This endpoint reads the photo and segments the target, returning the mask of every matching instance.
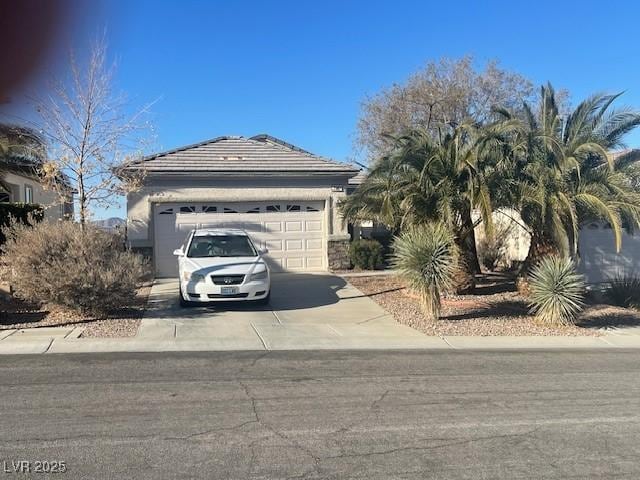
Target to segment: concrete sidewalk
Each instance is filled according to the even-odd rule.
[[[392,350],[413,349],[436,350],[543,350],[566,349],[640,349],[640,335],[606,335],[598,337],[507,337],[469,337],[459,336],[431,337],[420,334],[394,337],[369,335],[365,337],[336,334],[332,337],[310,335],[310,330],[288,329],[281,326],[274,325],[261,328],[263,341],[256,332],[256,340],[248,340],[244,337],[186,337],[157,338],[143,337],[115,338],[71,338],[67,332],[53,332],[51,328],[45,333],[34,334],[20,331],[0,331],[0,354],[87,353],[130,352],[222,351],[312,350]],[[269,332],[280,328],[281,332]]]

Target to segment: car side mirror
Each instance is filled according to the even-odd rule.
[[[261,249],[257,252],[261,255],[267,254],[270,251],[266,248],[262,248],[264,249]]]
[[[182,248],[180,248],[173,251],[173,255],[176,256],[180,257],[184,256],[184,250],[183,252]]]

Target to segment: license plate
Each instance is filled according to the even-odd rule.
[[[224,295],[233,295],[238,293],[238,287],[234,287],[230,286],[224,287],[225,286],[221,287],[221,294]]]

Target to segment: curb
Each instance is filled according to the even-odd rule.
[[[130,352],[249,351],[331,350],[335,351],[356,350],[379,350],[442,351],[491,350],[497,351],[512,350],[595,350],[640,349],[640,336],[607,335],[600,337],[429,337],[407,339],[397,338],[364,337],[354,341],[341,341],[339,337],[329,342],[319,338],[298,339],[295,344],[288,343],[279,345],[264,344],[262,348],[256,348],[255,344],[240,345],[236,342],[227,342],[222,339],[143,339],[134,337],[122,338],[70,338],[14,339],[10,337],[0,343],[0,355],[9,354],[120,353]]]

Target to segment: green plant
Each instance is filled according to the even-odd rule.
[[[486,230],[490,232],[492,224],[492,200],[485,176],[486,150],[478,149],[478,141],[483,132],[474,125],[463,123],[443,131],[435,138],[422,129],[409,130],[403,135],[393,138],[393,147],[388,154],[377,160],[369,171],[367,177],[355,192],[340,202],[340,209],[344,218],[352,222],[371,220],[385,225],[395,232],[430,222],[444,222],[454,233],[459,249],[465,260],[464,266],[471,274],[479,272],[474,231],[476,225],[471,214],[475,210],[479,212]]]
[[[12,219],[20,223],[29,224],[41,221],[44,215],[44,211],[42,207],[36,204],[14,203],[1,202],[0,205],[0,247],[5,241],[5,237],[3,232],[3,228],[9,225]]]
[[[617,277],[609,282],[605,289],[605,298],[613,305],[624,307],[640,308],[640,278],[630,274],[626,274]]]
[[[380,267],[383,262],[383,248],[379,241],[363,239],[361,240],[356,240],[351,243],[349,249],[349,254],[351,262],[355,267],[362,269],[368,269],[373,270]]]
[[[640,226],[640,193],[631,179],[630,170],[637,167],[640,154],[632,150],[615,157],[610,152],[621,147],[626,135],[640,125],[640,113],[626,108],[615,110],[611,105],[621,96],[596,94],[579,103],[572,111],[564,113],[561,100],[551,85],[541,87],[538,105],[525,103],[521,109],[511,112],[504,109],[496,109],[496,113],[504,120],[484,129],[497,156],[491,189],[494,199],[516,209],[531,235],[530,247],[523,269],[524,274],[541,259],[550,254],[571,255],[577,252],[579,225],[594,219],[605,221],[610,225],[616,249],[620,250],[623,229],[630,231]]]
[[[531,311],[541,323],[548,325],[570,325],[583,307],[585,285],[583,277],[576,273],[573,261],[569,258],[551,255],[544,258],[534,267],[529,276],[530,302]]]
[[[3,229],[7,239],[2,249],[8,270],[11,274],[9,279],[16,296],[28,300],[57,305],[81,312],[99,316],[131,304],[135,297],[138,285],[146,272],[146,265],[140,256],[125,248],[120,237],[86,224],[83,230],[80,225],[69,221],[41,222],[30,227],[15,221]]]
[[[434,320],[438,318],[440,310],[440,294],[451,291],[455,284],[455,277],[459,264],[459,251],[451,232],[443,223],[429,223],[419,227],[413,227],[395,238],[393,245],[393,267],[398,270],[400,276],[407,282],[409,287],[420,295],[422,308],[427,319]]]
[[[486,235],[479,240],[478,245],[478,255],[480,260],[484,267],[490,271],[494,271],[500,267],[508,266],[508,259],[507,255],[508,241],[513,231],[513,227],[509,224],[495,227],[494,232],[490,235]]]

